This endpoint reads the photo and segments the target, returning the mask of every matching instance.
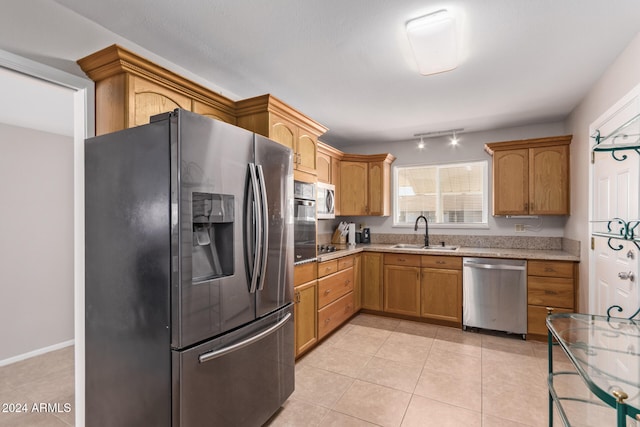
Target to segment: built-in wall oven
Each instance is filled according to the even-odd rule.
[[[316,191],[315,184],[298,181],[294,181],[294,261],[296,264],[306,262],[315,261],[316,257]]]

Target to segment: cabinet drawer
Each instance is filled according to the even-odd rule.
[[[322,338],[346,321],[354,312],[354,296],[353,292],[351,292],[318,311],[318,339]]]
[[[462,257],[447,256],[431,255],[421,256],[421,266],[429,268],[449,269],[462,270]]]
[[[318,280],[318,307],[323,307],[349,292],[353,290],[354,283],[353,268],[348,268],[332,275],[324,277]]]
[[[574,264],[573,262],[531,260],[529,260],[528,263],[528,275],[533,276],[543,276],[573,278]]]
[[[544,306],[548,306],[561,307],[569,309],[573,308],[574,298],[574,292],[573,279],[529,276],[528,279],[528,304]]]
[[[354,263],[354,256],[350,256],[346,257],[340,258],[337,260],[338,264],[338,270],[343,270],[350,267],[353,267]]]
[[[545,306],[541,306],[529,305],[527,315],[527,334],[545,335],[546,337],[548,331],[546,326],[546,322],[547,310]],[[554,307],[553,313],[567,313],[574,311],[570,309],[558,308]]]
[[[384,256],[384,264],[407,266],[420,267],[420,255],[399,254],[385,253]]]
[[[338,271],[338,262],[335,258],[334,260],[325,261],[320,263],[318,263],[318,278],[323,277],[334,273]]]
[[[298,265],[294,267],[294,286],[295,286],[317,279],[317,272],[316,270],[317,266],[315,262],[310,262],[304,264]]]

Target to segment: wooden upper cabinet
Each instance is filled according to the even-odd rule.
[[[529,149],[529,186],[530,200],[529,213],[536,215],[564,215],[569,214],[569,145],[535,148]]]
[[[352,216],[359,215],[368,215],[368,172],[369,170],[367,162],[351,161],[341,161],[341,168],[340,199],[341,215],[348,215]]]
[[[330,184],[332,177],[331,171],[332,161],[332,157],[329,155],[318,150],[317,155],[316,165],[317,175],[318,181]]]
[[[149,123],[150,116],[180,108],[192,111],[235,124],[235,102],[198,84],[186,79],[135,54],[117,45],[113,45],[79,60],[78,63],[87,76],[95,82],[96,100],[96,134],[99,135],[143,124]]]
[[[316,160],[318,137],[326,132],[327,128],[309,118],[271,95],[265,95],[236,102],[237,125],[267,137],[293,149],[294,173],[296,179],[312,182],[316,182]]]
[[[301,128],[300,127],[296,145],[296,151],[298,154],[296,169],[312,174],[316,174],[316,166],[317,140],[317,136]]]
[[[529,193],[528,190],[528,168],[529,160],[528,149],[499,151],[493,155],[493,169],[494,189],[493,193],[494,209],[494,215],[501,214],[528,214]]]
[[[340,166],[340,215],[353,215],[386,216],[390,215],[391,208],[390,193],[390,172],[391,164],[396,158],[390,154],[366,155],[357,155],[345,154]]]
[[[493,157],[493,215],[570,215],[569,148],[572,135],[555,137],[485,144],[485,148]]]

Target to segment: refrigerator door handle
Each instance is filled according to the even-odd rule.
[[[261,193],[261,202],[262,232],[262,239],[261,246],[262,250],[261,257],[261,267],[259,283],[260,283],[258,290],[263,290],[265,282],[268,251],[269,219],[266,185],[263,170],[261,165],[257,165],[256,168],[257,169]]]
[[[250,293],[255,293],[258,285],[260,261],[262,250],[261,246],[262,238],[262,224],[263,224],[260,193],[256,171],[256,165],[250,162],[249,169],[253,193],[254,207],[253,206],[255,222],[255,238],[254,247],[255,251],[254,255],[250,289]]]
[[[279,322],[265,330],[245,340],[229,346],[197,356],[200,363],[203,363],[215,359],[250,345],[262,339],[275,332],[284,326],[291,317],[291,313],[287,313]]]

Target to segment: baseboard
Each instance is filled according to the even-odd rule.
[[[38,349],[25,353],[2,360],[0,360],[0,367],[14,363],[33,357],[41,355],[46,353],[64,348],[69,346],[74,345],[74,339],[66,341]]]

